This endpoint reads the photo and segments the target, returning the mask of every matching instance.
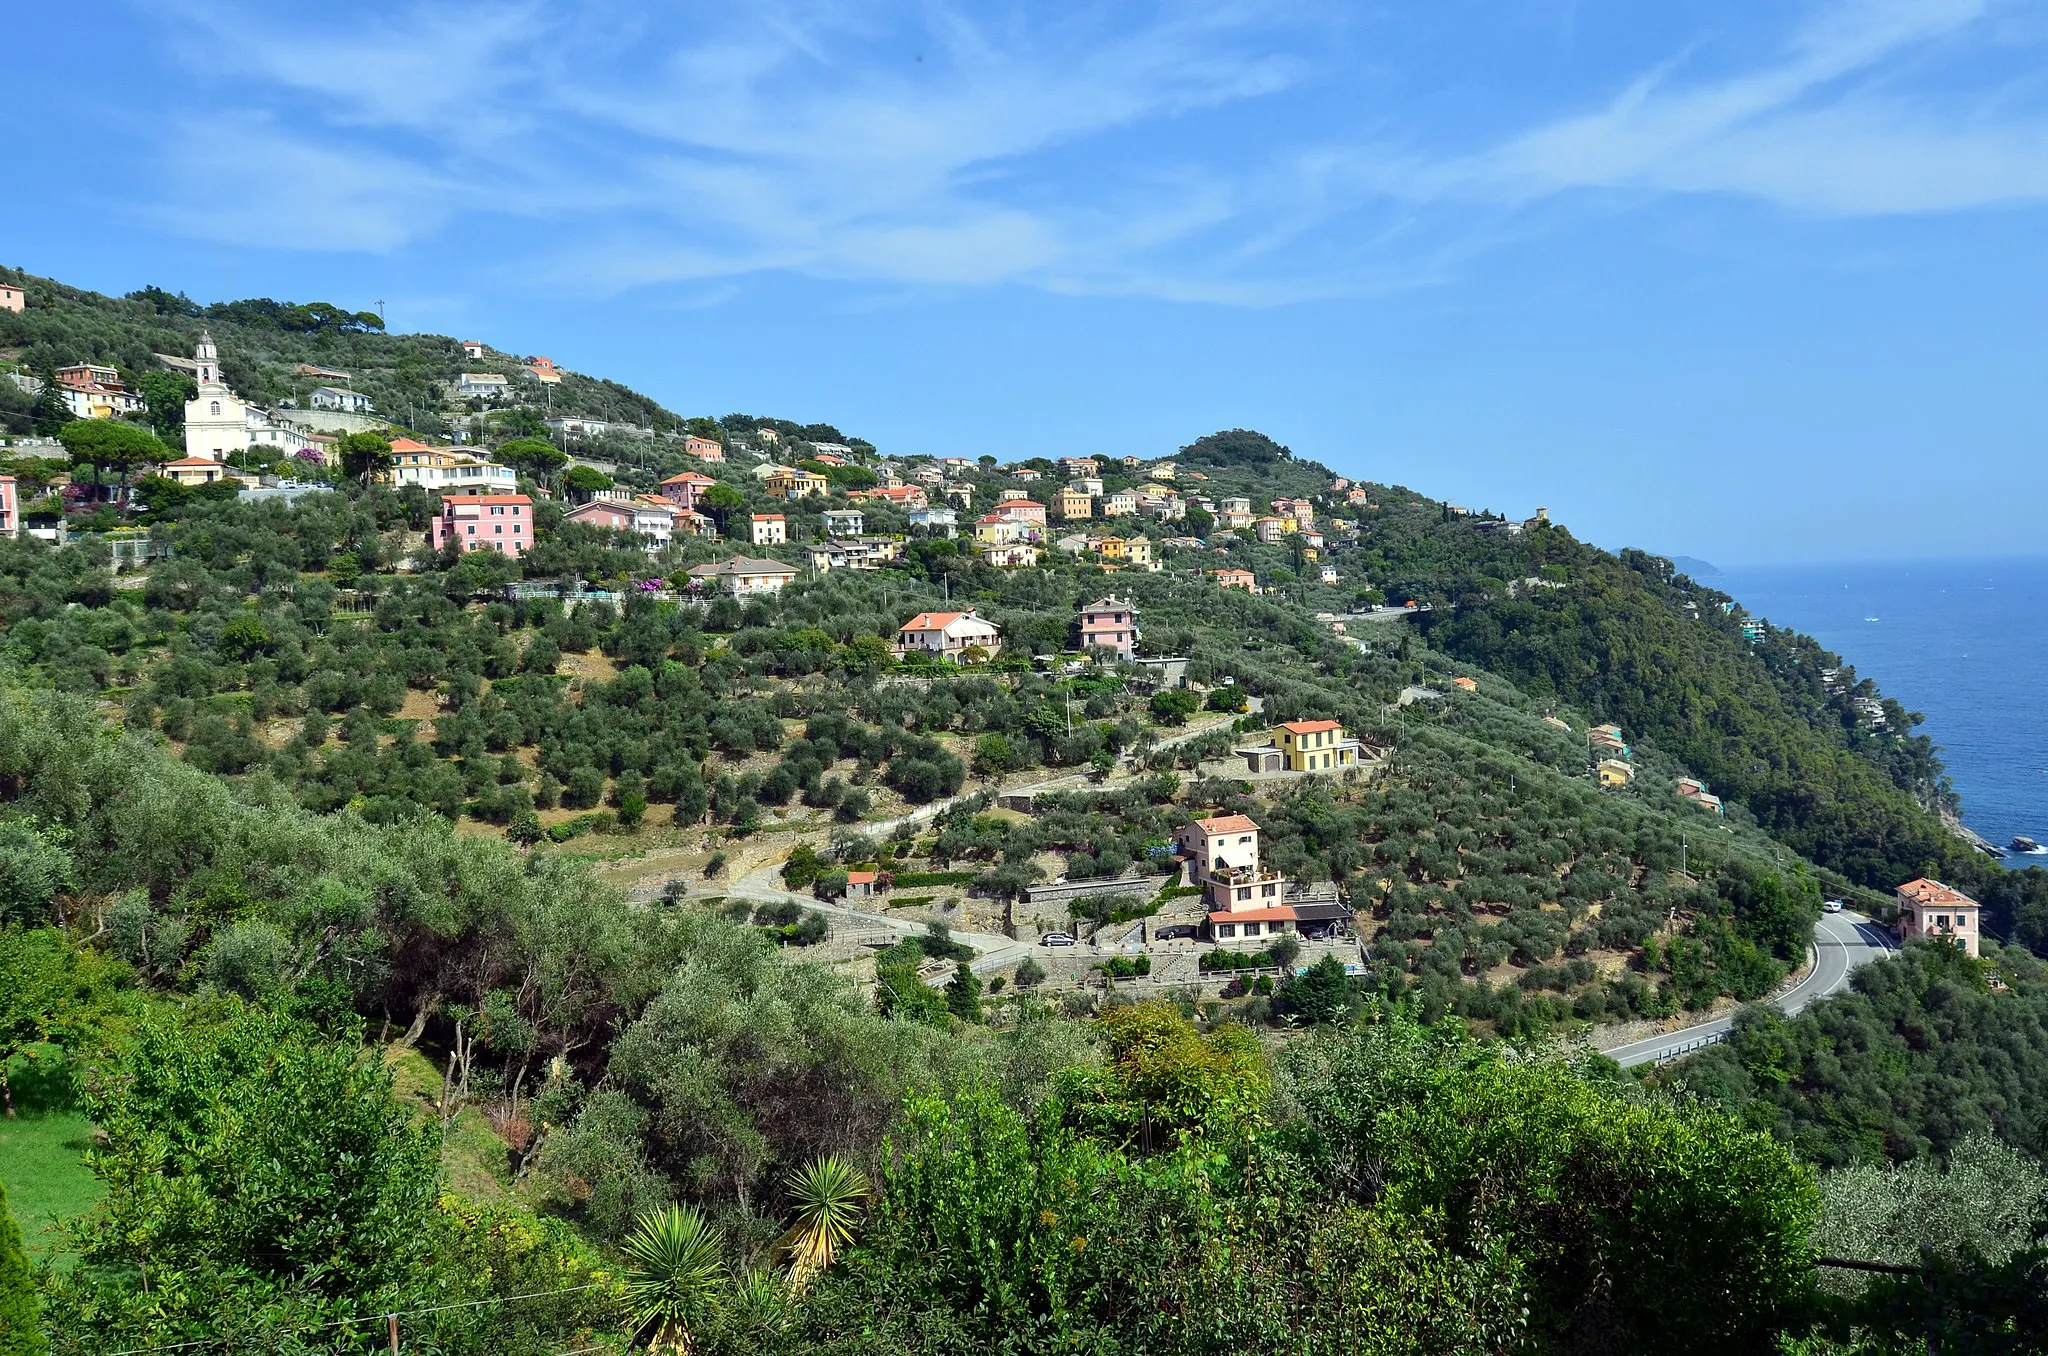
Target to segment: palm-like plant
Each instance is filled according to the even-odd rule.
[[[796,1220],[779,1244],[787,1260],[790,1285],[800,1289],[832,1264],[842,1249],[852,1241],[853,1230],[871,1190],[865,1175],[836,1156],[824,1156],[799,1169],[789,1184],[789,1193],[796,1208]]]
[[[640,1215],[635,1232],[625,1241],[626,1297],[637,1330],[649,1335],[650,1351],[688,1352],[692,1347],[691,1329],[710,1311],[725,1276],[720,1235],[694,1207],[673,1205]]]
[[[789,1324],[791,1297],[781,1277],[771,1271],[756,1269],[748,1272],[736,1282],[725,1304],[723,1328],[726,1332],[761,1342],[786,1329]]]

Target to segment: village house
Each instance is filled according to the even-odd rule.
[[[655,551],[668,544],[673,533],[676,513],[674,507],[664,501],[641,499],[625,500],[601,498],[578,506],[565,514],[565,519],[604,529],[634,533],[644,538],[647,551]]]
[[[1012,478],[1025,483],[1034,482],[1041,478],[1041,472],[1036,468],[1025,466],[1017,466],[1009,469],[1008,473]]]
[[[979,650],[978,658],[995,656],[1001,649],[1001,629],[971,609],[959,612],[922,612],[899,628],[895,645],[899,656],[917,654],[959,662],[972,650]]]
[[[1004,545],[1023,541],[1030,529],[1026,522],[996,513],[992,513],[977,520],[973,529],[973,539],[978,546]]]
[[[974,486],[965,482],[949,482],[943,488],[942,492],[946,502],[962,510],[971,510],[974,496]]]
[[[1348,737],[1342,724],[1335,720],[1324,719],[1283,723],[1275,729],[1275,741],[1281,750],[1288,770],[1302,772],[1329,771],[1355,766],[1363,760],[1363,745],[1358,739]]]
[[[1047,510],[1044,504],[1028,499],[1010,499],[999,502],[994,511],[996,515],[1042,529],[1047,525]]]
[[[886,503],[896,508],[906,511],[926,507],[930,502],[923,488],[914,485],[878,487],[853,496]]]
[[[826,476],[800,468],[777,468],[777,473],[764,478],[764,486],[770,494],[793,500],[813,495],[824,495],[829,492],[830,482]]]
[[[1036,566],[1040,561],[1040,549],[1036,544],[1020,541],[1003,544],[992,544],[981,546],[978,553],[983,562],[998,568],[1010,568]]]
[[[1697,779],[1689,777],[1678,778],[1675,784],[1676,793],[1683,799],[1703,809],[1709,810],[1718,816],[1725,812],[1722,799],[1709,793],[1703,783]]]
[[[825,510],[821,516],[826,535],[836,538],[860,536],[864,530],[864,514],[859,509]]]
[[[673,528],[674,533],[702,538],[716,538],[719,534],[717,523],[708,516],[693,509],[679,507],[675,510]]]
[[[210,458],[200,457],[188,457],[164,463],[156,468],[155,474],[187,487],[194,487],[224,480],[244,481],[249,478]]]
[[[997,505],[1017,501],[1030,501],[1031,497],[1029,493],[1019,489],[1007,488],[1000,491],[997,498]]]
[[[975,465],[974,460],[965,456],[949,455],[939,459],[939,464],[950,472],[956,474],[965,472],[973,469]]]
[[[1075,521],[1086,520],[1092,517],[1092,498],[1085,490],[1068,486],[1056,492],[1053,503],[1054,510],[1063,521]]]
[[[1319,571],[1319,579],[1322,584],[1333,585],[1339,583],[1339,574],[1335,566],[1330,564],[1322,564]]]
[[[14,476],[0,474],[0,537],[17,538],[21,524],[18,485]]]
[[[1136,643],[1140,638],[1135,610],[1131,601],[1108,596],[1081,607],[1079,615],[1080,647],[1083,652],[1098,649],[1112,650],[1122,657],[1128,658],[1134,656]]]
[[[882,893],[878,885],[878,872],[871,870],[848,870],[844,898],[848,900],[862,900],[874,898]]]
[[[7,282],[0,282],[0,309],[16,313],[23,313],[25,306],[25,294],[19,285]]]
[[[1237,589],[1252,593],[1258,592],[1252,570],[1227,568],[1215,571],[1214,576],[1219,587],[1223,589]]]
[[[1272,517],[1258,518],[1255,524],[1255,535],[1261,543],[1277,543],[1287,534],[1288,526],[1283,520]]]
[[[480,359],[486,356],[487,346],[479,341],[462,341],[461,346],[466,357],[473,360]]]
[[[911,473],[910,478],[919,484],[929,488],[936,488],[942,485],[947,479],[945,471],[936,465],[925,464],[918,467]]]
[[[312,408],[339,411],[356,414],[370,414],[373,410],[372,402],[367,395],[342,388],[321,386],[313,388],[308,397],[308,403]]]
[[[545,384],[560,384],[562,378],[559,370],[550,358],[542,356],[534,356],[527,359],[526,370],[539,381]]]
[[[1259,825],[1244,815],[1224,815],[1193,821],[1174,830],[1176,853],[1183,863],[1183,883],[1201,887],[1206,913],[1204,931],[1209,940],[1225,945],[1296,933],[1312,914],[1317,933],[1330,936],[1348,914],[1342,903],[1290,904],[1291,888],[1281,873],[1265,870],[1259,861]]]
[[[1297,531],[1307,532],[1315,527],[1315,513],[1312,501],[1305,498],[1290,498],[1273,500],[1273,510],[1275,514],[1292,520]]]
[[[660,492],[680,509],[689,510],[694,509],[704,493],[717,482],[711,477],[696,472],[684,471],[660,481]]]
[[[778,593],[797,578],[797,570],[781,562],[735,555],[728,560],[691,567],[687,573],[693,582],[737,596]]]
[[[510,380],[502,374],[465,372],[458,375],[457,394],[463,398],[502,399],[508,394]]]
[[[467,493],[511,494],[517,492],[517,473],[513,468],[497,465],[463,449],[429,446],[405,437],[392,439],[389,468],[377,474],[377,481],[397,487],[416,484],[432,494]]]
[[[1151,539],[1141,536],[1132,536],[1125,541],[1125,558],[1128,564],[1149,573],[1158,573],[1162,567],[1156,559]]]
[[[726,459],[725,451],[719,440],[692,434],[685,436],[683,450],[685,455],[706,463],[723,463]]]
[[[524,494],[449,495],[441,500],[441,513],[431,521],[429,540],[434,549],[442,549],[453,540],[461,551],[494,550],[516,559],[532,547],[533,500]]]
[[[1053,541],[1052,546],[1055,551],[1066,556],[1077,558],[1087,553],[1094,544],[1083,534],[1076,533],[1062,536]]]
[[[1463,692],[1475,692],[1478,686],[1476,680],[1468,676],[1461,676],[1451,678],[1451,686]]]
[[[1100,498],[1104,493],[1104,482],[1098,478],[1082,477],[1071,482],[1069,488],[1080,490],[1093,498]]]
[[[942,528],[944,537],[951,538],[957,535],[958,515],[952,507],[934,506],[911,510],[906,516],[912,526],[929,530]]]
[[[1059,465],[1063,474],[1070,479],[1097,476],[1101,468],[1096,457],[1089,457],[1064,457],[1059,459]]]
[[[1973,958],[1980,954],[1980,907],[1977,901],[1936,880],[1921,877],[1898,887],[1896,893],[1899,904],[1898,929],[1901,940],[1938,939],[1959,946]]]
[[[1139,506],[1137,493],[1131,491],[1121,491],[1103,497],[1102,514],[1105,518],[1110,518],[1137,515]]]
[[[1634,768],[1629,762],[1619,759],[1601,759],[1596,766],[1596,776],[1598,784],[1602,789],[1618,789],[1626,787],[1633,781]]]
[[[785,515],[777,514],[750,514],[750,543],[758,546],[784,544],[788,541]]]

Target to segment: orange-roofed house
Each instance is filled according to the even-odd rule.
[[[680,509],[694,509],[706,491],[717,482],[711,477],[695,472],[686,471],[664,479],[660,484],[660,492]]]
[[[1362,760],[1363,746],[1360,741],[1349,737],[1341,723],[1335,720],[1324,719],[1283,723],[1275,731],[1275,742],[1282,753],[1288,770],[1299,772],[1324,772],[1357,766]]]
[[[1234,814],[1194,820],[1175,829],[1175,842],[1185,861],[1187,878],[1191,884],[1205,884],[1214,873],[1227,868],[1256,868],[1259,863],[1259,826],[1246,815]]]
[[[969,648],[977,647],[988,656],[994,656],[1001,648],[1001,629],[971,610],[956,612],[922,612],[899,628],[895,647],[901,655],[919,654],[958,661]]]
[[[244,478],[218,460],[202,457],[190,457],[167,462],[157,468],[156,474],[188,487],[195,487],[227,479],[240,480]]]
[[[684,441],[684,454],[706,463],[723,463],[726,459],[724,448],[718,440],[693,434],[686,437]]]
[[[562,377],[551,358],[537,356],[529,359],[527,369],[537,380],[549,384],[560,384]]]
[[[443,497],[440,515],[433,519],[428,538],[437,551],[453,540],[461,551],[494,550],[516,559],[534,546],[532,498],[523,494],[504,495],[467,495]]]
[[[844,898],[849,900],[873,898],[881,893],[878,882],[878,872],[870,870],[848,870]]]
[[[1920,878],[1897,887],[1899,906],[1898,931],[1903,942],[1923,938],[1942,940],[1962,947],[1972,958],[1980,954],[1980,907],[1977,901],[1936,880]]]
[[[1222,569],[1215,572],[1215,577],[1220,589],[1237,589],[1252,593],[1257,593],[1253,572],[1245,569]]]
[[[1004,499],[995,506],[994,513],[1005,518],[1043,528],[1047,523],[1047,508],[1045,504],[1026,498]]]
[[[781,514],[750,514],[750,542],[756,546],[784,544],[788,541],[785,516]]]
[[[1476,691],[1477,685],[1476,680],[1468,676],[1456,676],[1451,681],[1451,685],[1461,691],[1470,692]]]

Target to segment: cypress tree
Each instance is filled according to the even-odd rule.
[[[47,1349],[40,1329],[34,1284],[19,1230],[8,1208],[4,1183],[0,1183],[0,1356],[43,1356]]]
[[[75,418],[65,397],[64,388],[57,380],[53,363],[46,361],[38,375],[41,386],[32,414],[34,432],[39,436],[54,436],[62,426]]]

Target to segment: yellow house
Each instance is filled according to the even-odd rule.
[[[811,495],[822,495],[828,493],[830,482],[825,476],[799,468],[787,468],[776,471],[765,480],[765,487],[769,493],[793,500]]]
[[[187,487],[194,487],[224,480],[234,480],[244,484],[248,483],[249,476],[210,459],[201,457],[193,457],[166,462],[158,468],[157,474]]]
[[[1355,766],[1361,761],[1362,746],[1359,741],[1349,738],[1340,722],[1332,720],[1286,722],[1275,730],[1275,740],[1284,757],[1288,770],[1299,772],[1332,770]]]
[[[1092,515],[1092,498],[1085,490],[1068,488],[1057,492],[1054,497],[1054,508],[1060,518],[1070,521],[1089,519]]]
[[[1128,558],[1126,539],[1119,537],[1112,536],[1091,540],[1090,546],[1102,558],[1110,560],[1124,560]]]
[[[1157,572],[1160,567],[1155,558],[1153,551],[1153,544],[1149,538],[1141,536],[1127,539],[1125,543],[1125,557],[1130,564],[1140,567],[1150,572]]]
[[[1604,789],[1615,789],[1628,786],[1632,781],[1634,773],[1632,765],[1619,759],[1604,759],[1597,764],[1596,773],[1599,785]]]

